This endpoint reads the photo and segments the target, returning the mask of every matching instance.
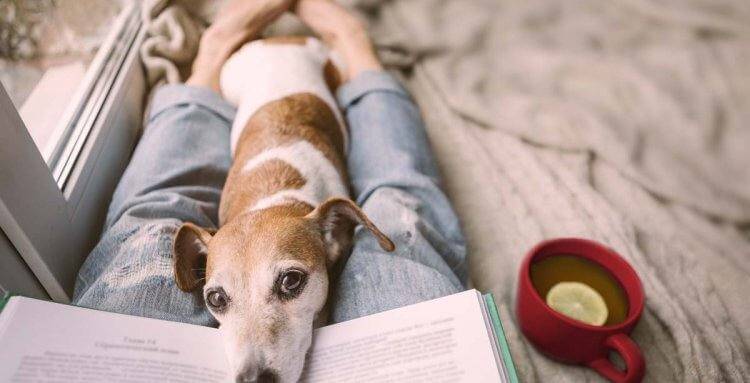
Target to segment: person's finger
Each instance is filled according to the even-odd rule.
[[[260,16],[260,19],[277,17],[284,12],[291,9],[297,1],[295,0],[229,0],[219,11],[214,20],[214,24],[225,23],[227,27],[231,27],[236,30],[245,29],[252,26],[256,23],[264,20],[260,20],[255,16]]]
[[[336,39],[350,32],[357,31],[364,31],[364,26],[360,19],[344,7],[334,1],[328,0],[299,0],[294,10],[303,23],[309,27],[324,40],[332,44]]]
[[[297,0],[231,0],[221,8],[214,22],[206,31],[201,44],[217,45],[222,57],[227,58],[245,43],[251,40],[258,38],[266,27],[288,10],[295,4]]]
[[[220,10],[209,30],[214,30],[226,36],[241,35],[247,36],[250,38],[257,37],[263,30],[267,26],[287,11],[291,9],[297,0],[231,0]]]

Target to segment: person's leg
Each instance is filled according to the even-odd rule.
[[[151,114],[144,133],[114,194],[108,214],[103,236],[80,270],[75,289],[74,304],[102,310],[206,325],[211,323],[211,317],[202,307],[200,294],[193,295],[182,292],[175,286],[172,268],[172,237],[182,221],[189,221],[205,227],[215,227],[219,197],[230,162],[229,147],[229,133],[234,110],[214,92],[208,89],[174,84],[157,90],[153,100]]]
[[[78,305],[108,311],[207,325],[215,323],[203,304],[200,293],[192,294],[183,292],[175,285],[172,262],[172,243],[175,232],[183,221],[210,228],[216,226],[219,197],[230,165],[229,136],[235,110],[218,95],[218,74],[224,62],[241,43],[257,36],[264,27],[289,7],[292,0],[232,0],[225,5],[215,22],[205,33],[187,85],[171,85],[158,89],[152,101],[150,116],[143,135],[116,190],[109,208],[102,238],[79,271],[73,302]]]
[[[345,112],[351,136],[348,166],[355,198],[375,224],[395,242],[396,250],[392,253],[384,252],[373,238],[360,229],[356,234],[354,248],[336,284],[332,305],[332,319],[337,322],[458,292],[464,289],[466,274],[465,244],[458,220],[448,199],[440,187],[439,175],[426,135],[418,108],[397,81],[383,71],[377,59],[363,25],[343,8],[328,0],[299,0],[297,11],[301,18],[343,57],[347,67],[344,77],[348,81],[338,91],[339,101]]]
[[[357,202],[376,225],[395,242],[396,250],[392,253],[383,252],[376,242],[362,230],[356,232],[355,245],[336,286],[333,320],[340,321],[447,295],[463,290],[466,274],[465,243],[458,220],[447,197],[440,187],[439,175],[430,148],[418,108],[397,81],[384,72],[370,72],[360,74],[339,90],[339,99],[344,107],[351,132],[351,149],[348,160],[353,190]]]

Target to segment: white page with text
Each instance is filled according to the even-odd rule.
[[[457,294],[321,328],[316,331],[312,349],[302,380],[309,383],[330,382],[501,382],[500,374],[479,302],[479,295],[475,289]]]
[[[4,321],[0,325],[0,382],[106,382],[111,383],[124,382],[135,383],[168,382],[192,383],[205,382],[225,383],[227,374],[223,345],[218,332],[211,328],[103,312],[56,304],[33,299],[16,297],[11,300],[3,311]]]

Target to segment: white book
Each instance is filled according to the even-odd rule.
[[[131,383],[150,382],[230,382],[229,371],[222,341],[217,329],[181,323],[110,313],[16,296],[8,299],[0,316],[0,382],[127,382]],[[313,341],[301,382],[518,382],[492,296],[470,290],[464,292],[320,328],[314,332]]]

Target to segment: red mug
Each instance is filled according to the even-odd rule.
[[[641,351],[635,342],[628,336],[642,314],[645,299],[643,289],[639,278],[631,266],[612,249],[589,240],[574,238],[560,238],[542,242],[529,251],[520,268],[517,301],[517,317],[521,330],[529,341],[542,353],[561,362],[587,365],[611,381],[620,383],[641,382],[645,372],[645,364]],[[531,277],[531,265],[546,258],[559,255],[576,256],[598,264],[618,282],[628,302],[628,308],[625,320],[613,325],[595,326],[574,320],[551,309],[533,285]],[[619,353],[625,363],[625,370],[621,371],[607,358],[610,350]]]

